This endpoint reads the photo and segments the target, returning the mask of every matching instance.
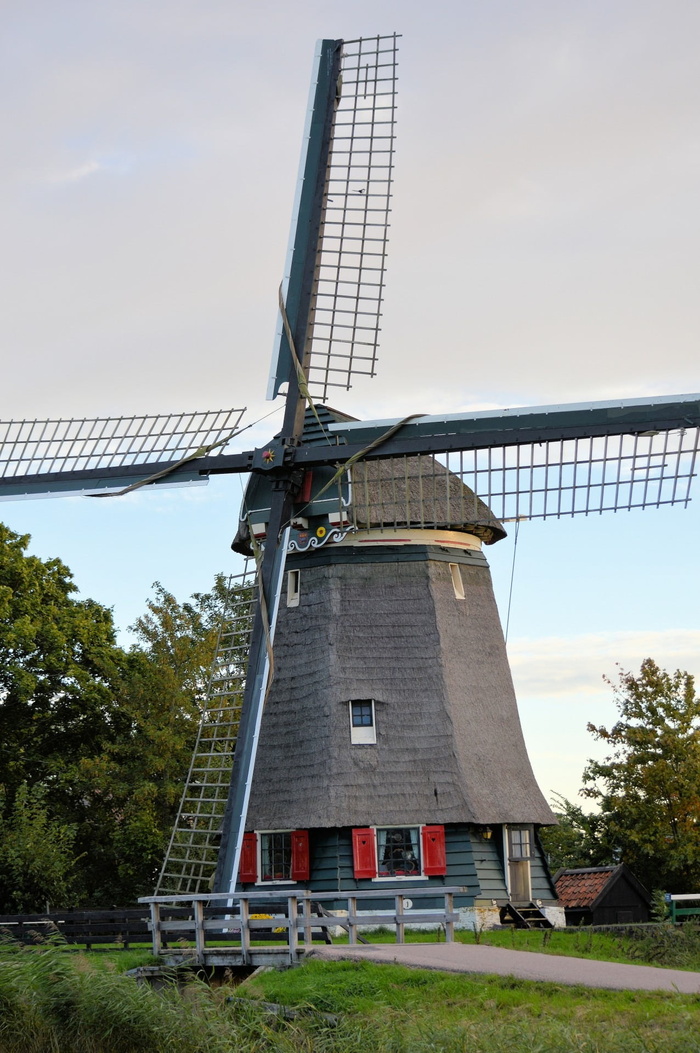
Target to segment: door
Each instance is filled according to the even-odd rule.
[[[532,832],[530,827],[507,827],[508,868],[508,880],[510,899],[514,902],[531,902],[530,860],[531,856]]]

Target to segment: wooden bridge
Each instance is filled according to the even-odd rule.
[[[460,916],[454,909],[454,895],[468,891],[460,887],[411,889],[394,888],[368,891],[316,893],[297,889],[289,893],[278,890],[238,893],[143,897],[140,902],[150,906],[153,953],[172,965],[232,966],[285,965],[296,964],[316,941],[332,943],[331,933],[340,929],[347,932],[349,946],[365,942],[359,930],[381,926],[394,928],[396,943],[404,943],[406,928],[410,926],[443,927],[447,943],[454,941],[454,926]],[[414,907],[415,900],[443,901],[438,909]],[[323,905],[333,903],[332,912]]]

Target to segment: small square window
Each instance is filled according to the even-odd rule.
[[[349,701],[351,744],[376,744],[375,708],[374,700],[370,699]]]
[[[365,701],[356,701],[351,703],[351,709],[352,723],[353,727],[368,727],[373,725],[373,709],[371,700]]]
[[[300,596],[300,570],[289,570],[287,576],[287,607],[295,607],[299,606]]]

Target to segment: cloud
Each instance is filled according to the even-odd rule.
[[[509,643],[508,648],[511,667],[518,697],[543,697],[579,695],[604,692],[609,694],[609,689],[603,680],[604,675],[616,680],[618,663],[624,670],[636,671],[646,657],[652,657],[659,665],[672,671],[678,668],[699,672],[700,630],[670,629],[661,631],[628,631],[599,634],[587,634],[571,637],[519,638]]]
[[[46,181],[55,184],[70,183],[80,181],[104,170],[106,166],[99,161],[93,159],[71,169],[55,173],[47,177]]]

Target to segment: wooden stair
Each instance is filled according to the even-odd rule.
[[[510,925],[515,928],[526,929],[552,929],[553,925],[533,901],[526,905],[518,904],[517,906],[510,902],[501,907],[499,914],[501,925]]]

